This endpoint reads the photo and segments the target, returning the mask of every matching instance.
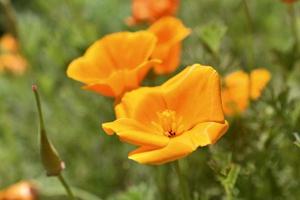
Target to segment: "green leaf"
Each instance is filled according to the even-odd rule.
[[[223,23],[219,22],[211,22],[202,27],[201,27],[196,31],[203,44],[213,53],[216,54],[220,53],[219,52],[223,37],[225,36],[227,29],[227,28]]]

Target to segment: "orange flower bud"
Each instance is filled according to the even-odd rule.
[[[128,25],[134,25],[138,23],[144,22],[148,22],[152,23],[160,18],[164,16],[168,16],[173,15],[175,14],[178,8],[179,4],[179,0],[132,0],[132,16],[125,20]]]

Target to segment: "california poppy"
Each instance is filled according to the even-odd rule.
[[[0,40],[0,50],[2,51],[17,52],[19,49],[17,40],[11,35],[10,34],[6,34],[2,36]]]
[[[143,164],[163,164],[186,156],[200,147],[215,143],[226,131],[228,127],[227,123],[224,119],[222,108],[219,76],[212,67],[196,64],[186,68],[181,72],[160,86],[154,87],[143,87],[125,94],[121,101],[115,108],[117,118],[115,121],[102,124],[103,128],[107,134],[111,135],[115,132],[122,141],[138,146],[137,149],[129,153],[129,158]]]
[[[15,74],[23,74],[26,69],[27,65],[27,63],[25,59],[21,56],[19,52],[19,48],[17,40],[12,36],[8,34],[7,34],[0,38],[0,71],[6,70],[10,71]]]
[[[32,183],[25,181],[23,181],[13,185],[2,191],[0,191],[0,200],[36,200],[37,198],[37,193],[36,189]]]
[[[155,35],[147,31],[141,31],[137,32],[121,32],[108,35],[92,44],[87,50],[83,56],[72,61],[67,70],[67,75],[71,78],[79,81],[85,84],[84,89],[95,91],[103,95],[119,98],[123,95],[124,92],[137,88],[152,65],[159,62],[160,60],[150,59],[156,44],[157,39],[156,39]]]
[[[161,59],[162,63],[156,64],[154,67],[155,73],[160,74],[164,74],[173,72],[178,66],[180,61],[181,49],[181,41],[190,34],[190,29],[186,28],[180,20],[174,17],[164,17],[159,20],[150,26],[147,30],[153,33],[157,36],[158,40],[156,47],[152,55],[153,58]]]
[[[271,76],[267,70],[263,69],[254,69],[249,75],[245,72],[241,71],[237,71],[230,74],[225,77],[224,82],[224,86],[222,90],[222,100],[224,113],[227,115],[232,115],[244,112],[248,108],[250,99],[257,100],[261,95],[262,91],[270,80]]]
[[[175,14],[178,8],[179,4],[179,0],[132,0],[132,16],[127,19],[126,21],[128,25],[134,25],[138,23],[145,22],[153,23],[155,21],[164,16],[168,16],[173,15]]]

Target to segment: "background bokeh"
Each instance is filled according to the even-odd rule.
[[[24,75],[18,76],[8,73],[0,73],[0,189],[21,180],[34,180],[41,188],[45,199],[59,199],[61,187],[54,178],[47,179],[40,163],[38,144],[38,129],[37,116],[34,99],[31,89],[33,83],[39,86],[48,134],[66,163],[65,177],[72,186],[82,190],[86,195],[93,194],[103,199],[115,200],[140,199],[175,199],[180,197],[177,187],[177,178],[171,165],[155,166],[140,165],[127,159],[127,154],[133,147],[120,142],[117,137],[109,137],[101,130],[100,123],[114,119],[113,100],[88,91],[80,90],[81,84],[67,78],[65,72],[70,61],[82,54],[91,43],[108,33],[127,30],[132,31],[147,28],[146,24],[129,28],[123,20],[131,14],[129,0],[26,0],[13,0],[21,52],[28,61],[29,67]],[[294,145],[295,137],[300,131],[300,71],[299,52],[295,53],[293,36],[291,29],[288,7],[279,0],[248,1],[252,22],[247,21],[243,1],[231,0],[222,1],[218,0],[203,1],[193,0],[182,0],[177,16],[194,31],[184,42],[181,68],[171,75],[146,79],[143,85],[157,85],[190,64],[199,63],[214,66],[222,76],[239,69],[248,71],[254,68],[261,67],[267,68],[272,74],[272,80],[259,100],[252,103],[250,108],[241,116],[230,118],[230,130],[216,145],[199,149],[181,162],[195,199],[221,199],[230,191],[236,199],[277,199],[300,200],[300,148]],[[0,10],[0,34],[7,31],[7,23],[4,13]],[[299,4],[295,4],[298,11],[298,33],[300,33]]]

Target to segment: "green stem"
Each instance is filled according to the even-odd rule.
[[[37,106],[39,118],[41,131],[42,130],[45,130],[45,127],[43,117],[41,105],[40,100],[39,94],[37,88],[37,86],[36,85],[32,85],[32,89],[34,93],[35,98]]]
[[[248,39],[250,54],[249,52],[248,64],[251,65],[246,68],[250,69],[254,67],[255,60],[254,45],[254,34],[253,21],[251,16],[249,7],[247,1],[248,0],[241,0],[243,1],[244,11],[246,16],[248,28],[249,34],[249,41]]]
[[[3,8],[3,12],[6,18],[7,22],[7,27],[8,31],[14,35],[16,37],[18,36],[17,31],[17,23],[15,13],[10,0],[0,0],[0,4]]]
[[[69,186],[64,178],[61,173],[58,175],[58,178],[61,183],[65,189],[68,195],[71,200],[75,200],[75,198]]]
[[[175,171],[178,177],[180,189],[181,189],[182,197],[183,200],[189,200],[191,199],[189,193],[186,181],[185,180],[184,176],[181,171],[179,161],[175,161],[174,164]]]
[[[36,85],[32,85],[32,89],[34,93],[35,98],[37,106],[39,118],[42,137],[47,137],[45,130],[44,118],[43,117],[41,103],[40,98],[37,87]],[[70,188],[67,183],[63,177],[61,173],[57,174],[59,175],[56,175],[65,189],[70,199],[71,200],[75,200],[75,198]],[[45,140],[48,141],[48,139]],[[49,145],[50,147],[50,144]]]

